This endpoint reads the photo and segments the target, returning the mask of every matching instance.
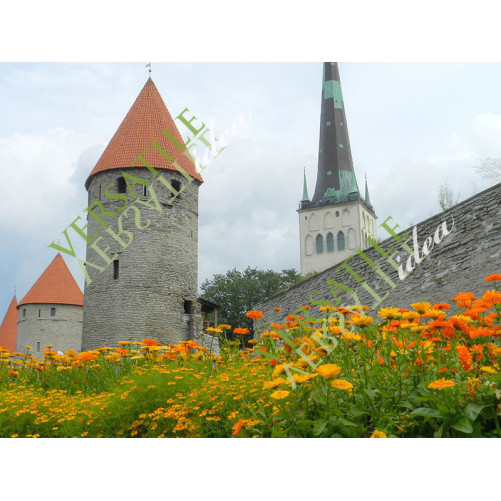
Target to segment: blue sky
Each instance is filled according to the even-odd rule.
[[[268,269],[299,268],[297,204],[302,194],[302,173],[305,166],[309,190],[313,193],[316,177],[322,70],[322,63],[153,63],[152,77],[173,117],[187,107],[202,121],[214,121],[217,132],[229,127],[242,113],[248,124],[204,173],[205,184],[200,188],[199,247],[199,281],[234,268],[242,269],[249,265]],[[84,181],[140,91],[149,75],[144,63],[1,63],[0,70],[0,161],[3,182],[0,187],[1,266],[0,316],[5,311],[15,290],[20,301],[55,255],[46,245],[61,238],[61,232],[87,205]],[[371,199],[381,223],[389,214],[403,227],[415,224],[440,211],[437,199],[438,186],[446,180],[463,200],[492,184],[480,178],[471,166],[477,158],[501,157],[501,63],[341,63],[340,69],[350,140],[359,187],[367,173]],[[83,290],[83,277],[73,258],[65,259]],[[76,252],[84,257],[84,245]]]

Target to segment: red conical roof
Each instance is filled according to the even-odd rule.
[[[83,306],[83,295],[79,287],[68,268],[61,254],[59,252],[53,260],[18,305],[17,308],[24,304],[40,303],[45,304],[49,303],[75,305],[79,305]]]
[[[17,305],[17,300],[15,294],[10,304],[3,321],[0,327],[0,347],[6,348],[8,350],[12,353],[16,348],[17,328],[18,312],[16,307]]]
[[[156,169],[177,170],[151,143],[155,141],[192,177],[202,182],[202,178],[196,171],[194,163],[175,146],[162,132],[166,129],[180,144],[185,144],[168,110],[153,81],[149,78],[145,85],[86,181],[87,188],[92,176],[102,171],[131,167],[132,162],[145,150],[149,150],[142,155],[146,161]],[[141,162],[137,161],[133,166],[146,168]]]

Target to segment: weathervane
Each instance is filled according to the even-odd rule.
[[[150,68],[149,69],[149,73],[151,76],[152,68],[152,64],[151,62],[147,64],[146,63],[146,67]]]

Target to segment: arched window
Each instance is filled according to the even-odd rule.
[[[118,193],[126,193],[127,185],[125,180],[123,176],[117,179]]]
[[[337,235],[337,246],[339,251],[341,251],[345,250],[345,237],[343,232],[341,230]]]
[[[305,252],[307,256],[312,255],[313,253],[313,239],[311,235],[307,235],[305,241]]]
[[[316,246],[317,254],[319,254],[323,253],[323,237],[320,233],[316,238]]]
[[[329,232],[327,235],[326,239],[327,245],[327,252],[334,252],[334,239],[333,234]]]

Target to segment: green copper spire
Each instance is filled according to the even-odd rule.
[[[367,180],[367,175],[365,175],[365,203],[370,207],[372,207],[371,201],[370,200],[368,187]]]
[[[307,188],[307,183],[305,173],[305,168],[304,171],[304,175],[303,192],[303,196],[301,202],[309,202],[309,198]]]
[[[318,169],[316,187],[312,202],[320,202],[327,198],[334,203],[351,200],[358,200],[360,196],[354,170],[348,133],[339,73],[338,63],[324,63],[323,73],[321,114]]]

